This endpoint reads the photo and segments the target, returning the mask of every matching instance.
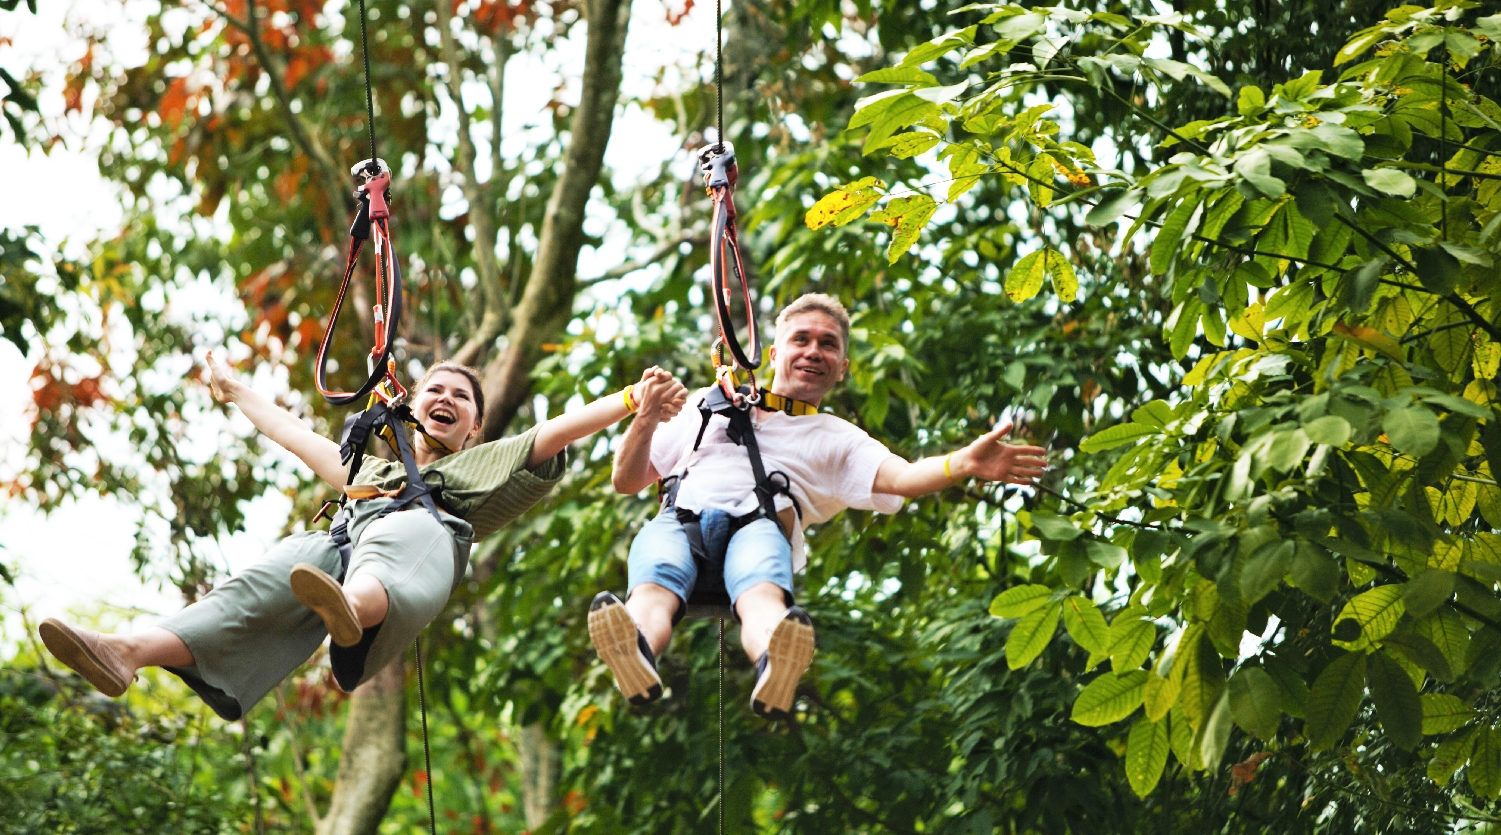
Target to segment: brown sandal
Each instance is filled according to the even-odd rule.
[[[359,644],[363,636],[363,630],[352,607],[341,585],[324,571],[309,563],[298,563],[291,569],[290,580],[292,592],[299,602],[318,615],[323,621],[335,646],[350,647]]]
[[[47,618],[39,626],[39,634],[48,651],[64,664],[76,672],[103,694],[113,698],[123,695],[135,678],[134,674],[112,649],[104,643],[98,633],[73,628],[54,618]]]

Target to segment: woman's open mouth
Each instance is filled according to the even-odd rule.
[[[452,426],[456,424],[457,420],[457,416],[451,411],[440,407],[430,411],[428,415],[429,420],[444,426]]]

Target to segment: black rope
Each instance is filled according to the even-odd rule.
[[[436,821],[433,788],[433,774],[431,764],[427,716],[425,708],[425,691],[423,669],[420,647],[420,635],[414,642],[414,652],[417,670],[417,677],[419,688],[419,705],[421,718],[426,776],[426,785],[429,810],[430,831],[432,835],[436,835]]]
[[[375,166],[378,158],[376,146],[375,119],[368,41],[365,0],[360,0],[360,28],[361,32],[365,87],[367,103],[368,128],[370,147],[370,155],[371,165]]]
[[[715,69],[716,85],[717,135],[717,150],[722,151],[724,146],[724,127],[723,116],[724,112],[723,97],[722,19],[722,0],[716,0],[716,65]]]
[[[717,702],[718,722],[718,782],[719,786],[718,809],[718,834],[724,835],[725,795],[724,765],[725,761],[724,726],[724,620],[721,616],[718,620],[718,698]]]

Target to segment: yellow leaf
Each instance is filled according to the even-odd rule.
[[[860,217],[884,195],[885,185],[877,177],[867,177],[841,187],[821,198],[806,214],[805,223],[809,229],[818,229],[830,224],[842,226]]]
[[[1355,343],[1361,347],[1380,353],[1398,361],[1404,361],[1404,356],[1401,347],[1394,339],[1372,328],[1361,326],[1351,326],[1338,321],[1333,326],[1333,333]]]
[[[1263,339],[1263,334],[1265,325],[1264,308],[1260,302],[1253,302],[1243,311],[1233,316],[1228,323],[1232,332],[1254,342],[1260,343]]]

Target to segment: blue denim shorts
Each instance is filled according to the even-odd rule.
[[[766,518],[755,519],[729,536],[730,524],[735,515],[715,509],[701,513],[700,522],[706,549],[712,554],[725,549],[724,585],[733,604],[747,590],[760,583],[769,582],[783,589],[790,601],[793,590],[793,574],[790,544],[777,521]],[[669,508],[645,525],[632,543],[628,560],[628,581],[630,591],[642,583],[654,583],[667,589],[686,602],[690,597],[698,575],[698,567],[692,555],[687,535],[673,510]]]

